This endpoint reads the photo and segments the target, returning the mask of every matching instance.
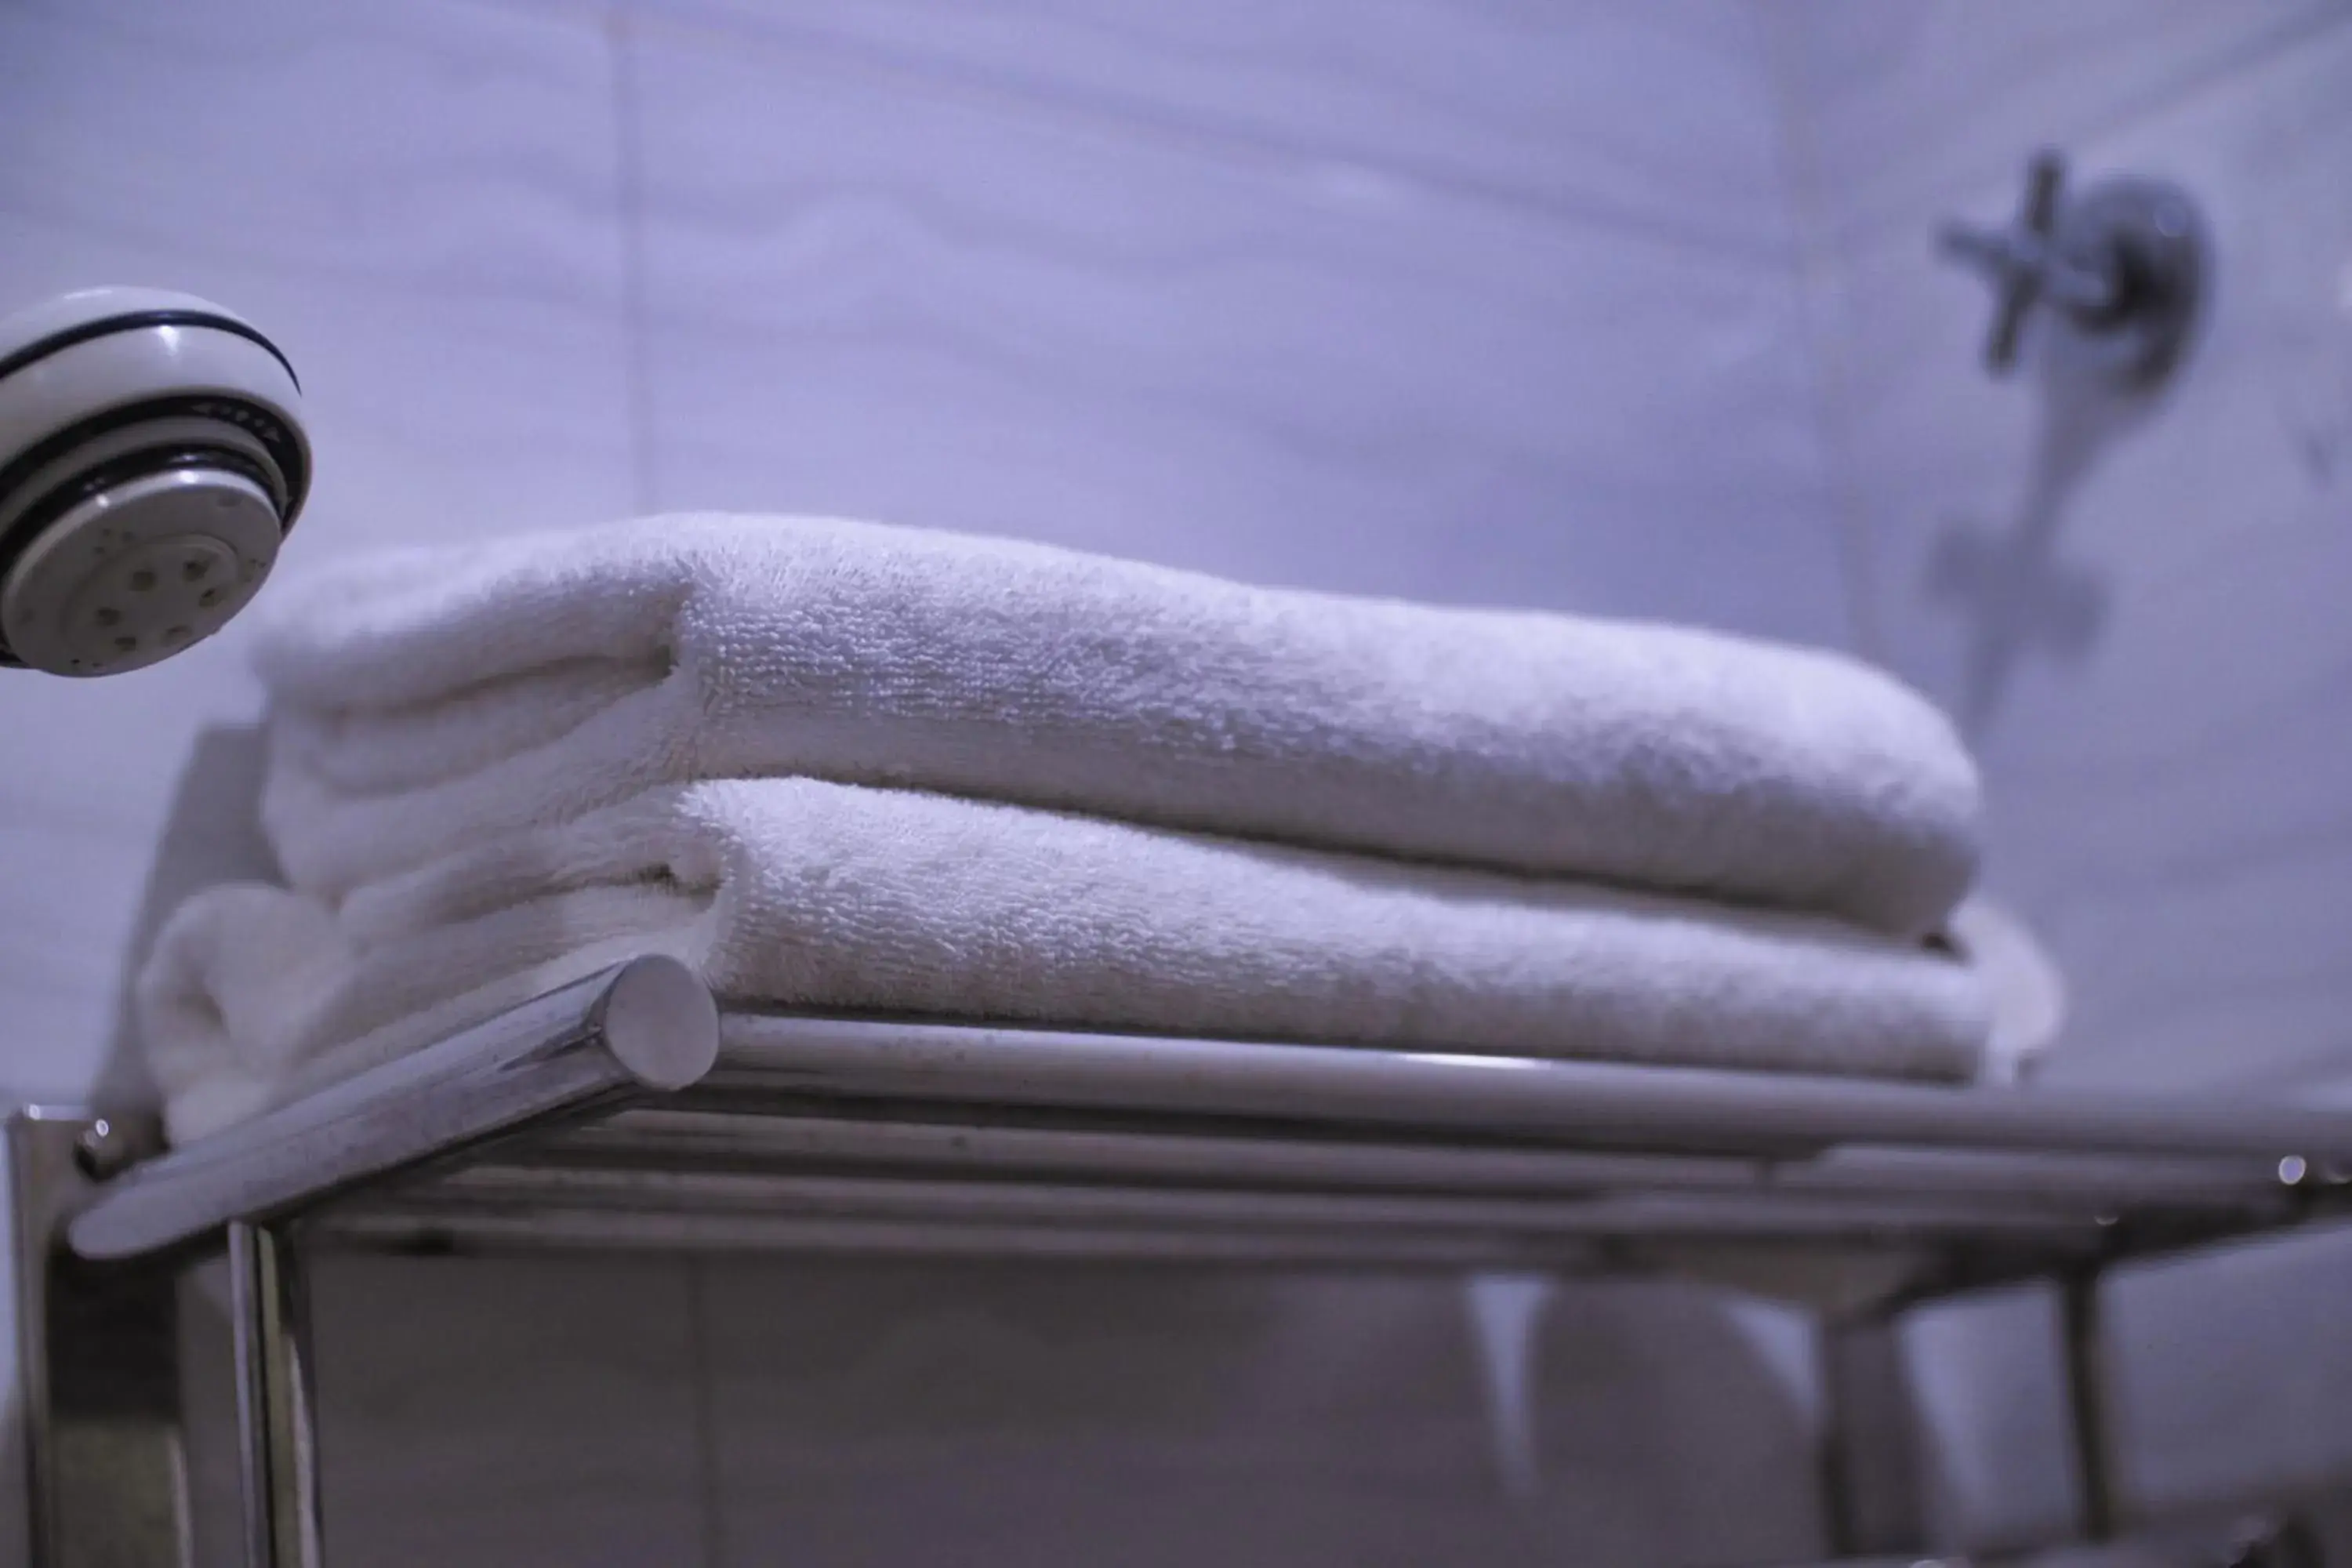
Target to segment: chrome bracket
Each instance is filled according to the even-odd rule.
[[[79,1112],[27,1109],[9,1115],[7,1130],[20,1399],[24,1437],[27,1560],[37,1568],[191,1568],[194,1553],[179,1373],[178,1268],[168,1261],[95,1267],[72,1258],[58,1243],[58,1226],[90,1184],[85,1166],[103,1163],[125,1132],[105,1120]]]
[[[139,1259],[92,1262],[63,1246],[64,1227],[95,1184],[160,1145],[152,1130],[77,1111],[31,1108],[9,1115],[6,1132],[26,1510],[26,1561],[35,1568],[193,1568],[196,1557],[188,1469],[188,1434],[182,1404],[180,1293],[185,1263],[210,1247],[180,1247]],[[227,1226],[247,1568],[317,1568],[320,1557],[313,1394],[299,1259],[281,1226],[237,1220]]]

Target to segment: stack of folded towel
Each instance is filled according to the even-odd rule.
[[[1945,722],[1908,690],[1847,659],[1684,629],[1277,592],[1029,544],[824,520],[694,516],[350,561],[268,595],[257,613],[273,741],[262,815],[289,884],[207,889],[169,920],[139,984],[141,1018],[175,1138],[199,1135],[639,951],[676,953],[737,1005],[879,1011],[1176,1033],[1953,1079],[1976,1072],[1990,1025],[1982,979],[1932,940],[1969,881],[1979,807],[1974,770]]]

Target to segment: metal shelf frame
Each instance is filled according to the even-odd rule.
[[[180,1568],[190,1551],[175,1354],[176,1271],[224,1248],[230,1260],[249,1568],[312,1568],[324,1560],[301,1260],[314,1247],[472,1252],[536,1247],[1152,1259],[1191,1266],[1626,1274],[1790,1262],[1865,1282],[1842,1298],[1825,1342],[1836,1424],[1825,1466],[1843,1552],[1915,1552],[1922,1544],[1915,1481],[1903,1464],[1893,1326],[1914,1301],[2033,1278],[2061,1281],[2084,1536],[2117,1527],[2099,1380],[2099,1279],[2113,1264],[2352,1213],[2352,1111],[2027,1088],[1949,1088],[1728,1071],[721,1010],[683,965],[652,956],[633,961],[168,1152],[143,1128],[74,1110],[28,1110],[7,1129],[34,1563],[59,1568]]]

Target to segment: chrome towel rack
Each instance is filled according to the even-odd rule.
[[[144,1130],[69,1110],[33,1110],[13,1120],[9,1137],[37,1563],[181,1564],[187,1538],[168,1279],[189,1258],[227,1250],[241,1390],[249,1563],[259,1568],[321,1562],[317,1444],[302,1309],[301,1260],[314,1247],[474,1252],[549,1247],[1155,1259],[1194,1265],[1449,1270],[1503,1268],[1584,1275],[1706,1269],[1716,1256],[1786,1256],[1860,1268],[1832,1382],[1866,1402],[1851,1372],[1897,1311],[1926,1297],[2040,1277],[2065,1283],[2086,1534],[2114,1526],[2096,1376],[2098,1278],[2116,1262],[2328,1219],[2347,1210],[2352,1111],[2032,1089],[1939,1087],[1753,1073],[720,1009],[682,965],[652,956],[630,962],[188,1146],[162,1152]],[[1849,1549],[1914,1549],[1918,1521],[1853,1494],[1838,1509]],[[1885,1445],[1852,1428],[1839,1438],[1841,1490],[1877,1487]]]

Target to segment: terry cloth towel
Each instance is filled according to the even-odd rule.
[[[1920,946],[1806,913],[1720,907],[1662,895],[1247,842],[919,792],[774,778],[661,787],[568,822],[499,837],[330,904],[281,888],[231,884],[198,894],[168,920],[136,989],[142,1024],[175,1138],[185,1140],[399,1054],[633,952],[668,952],[689,963],[730,1003],[1041,1022],[1158,1032],[1935,1079],[1971,1076],[1990,1026],[1984,992],[1971,970]]]
[[[1979,795],[1971,763],[1939,714],[1896,682],[1849,659],[1685,629],[1266,590],[1040,545],[828,520],[677,515],[574,532],[355,559],[265,597],[257,662],[278,717],[264,817],[293,885],[331,897],[472,845],[618,803],[662,783],[792,774],[1011,801],[1157,825],[1815,910],[1900,936],[1926,934],[1950,910],[1972,873]]]

